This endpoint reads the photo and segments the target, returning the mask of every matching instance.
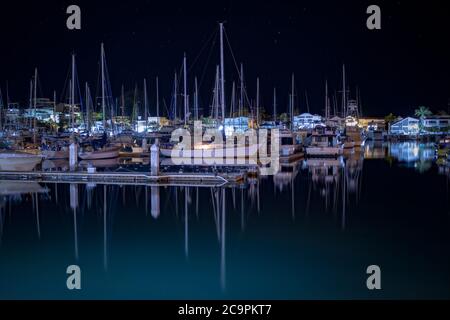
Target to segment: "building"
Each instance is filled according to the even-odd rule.
[[[409,117],[393,122],[390,126],[389,130],[389,134],[394,135],[406,136],[415,135],[419,134],[420,128],[420,120],[415,118]]]
[[[248,117],[236,117],[234,118],[225,118],[224,123],[225,135],[230,135],[234,133],[235,132],[245,132],[249,127],[249,121]]]
[[[385,127],[385,122],[384,118],[365,117],[363,118],[359,118],[358,121],[358,125],[361,127],[366,130],[383,130]]]
[[[320,124],[322,124],[322,117],[319,115],[315,115],[308,113],[304,113],[297,116],[294,116],[293,121],[293,126],[294,128],[303,129],[312,129],[316,126]]]
[[[422,128],[424,132],[435,132],[433,133],[449,132],[450,128],[450,116],[431,116],[424,118],[422,121]]]

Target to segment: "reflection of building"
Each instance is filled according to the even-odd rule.
[[[364,159],[383,159],[386,157],[385,152],[386,148],[385,143],[379,141],[375,141],[375,142],[366,143],[364,147]]]
[[[402,119],[395,122],[390,125],[389,132],[392,135],[404,135],[402,136],[417,135],[419,132],[419,125],[420,121],[418,119],[410,117],[409,117]]]
[[[410,141],[409,142],[393,143],[389,144],[389,155],[399,160],[404,162],[431,161],[435,158],[435,148],[433,144],[429,143],[427,144]]]
[[[343,167],[344,163],[342,158],[332,159],[311,158],[304,161],[309,170],[313,183],[316,184],[322,185],[324,184],[335,183],[338,181],[339,173],[340,169]]]

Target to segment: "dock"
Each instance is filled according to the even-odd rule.
[[[53,171],[49,172],[41,171],[22,172],[8,171],[2,171],[0,174],[0,180],[17,181],[21,181],[28,180],[46,183],[88,183],[111,184],[130,184],[134,185],[138,184],[154,186],[182,186],[192,185],[223,186],[229,184],[239,184],[245,180],[245,175],[243,172],[233,173],[222,173],[218,174],[210,173],[162,173],[158,175],[153,175],[143,172],[96,172],[90,173],[85,171],[73,172],[69,171],[65,172],[57,172]]]

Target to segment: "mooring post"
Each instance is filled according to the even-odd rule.
[[[72,141],[69,147],[69,162],[70,170],[73,171],[76,167],[78,160],[78,146],[74,139]]]
[[[159,174],[159,168],[160,164],[159,153],[160,152],[159,147],[159,143],[158,139],[156,139],[154,144],[151,146],[150,159],[151,171],[151,175],[156,176],[160,175]]]
[[[143,138],[142,142],[142,146],[141,146],[143,150],[143,152],[147,152],[148,145],[147,144],[147,139],[145,138]]]

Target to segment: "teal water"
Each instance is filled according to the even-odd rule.
[[[0,180],[0,299],[291,299],[365,299],[450,298],[450,217],[448,169],[435,163],[433,146],[414,143],[367,145],[363,152],[347,155],[341,159],[324,162],[301,161],[285,166],[278,175],[249,180],[244,185],[220,188],[200,187],[169,187],[121,186],[20,183],[16,185]],[[381,267],[381,290],[369,291],[366,286],[366,267],[374,264]],[[66,267],[73,264],[81,267],[81,290],[68,290],[66,286]]]

